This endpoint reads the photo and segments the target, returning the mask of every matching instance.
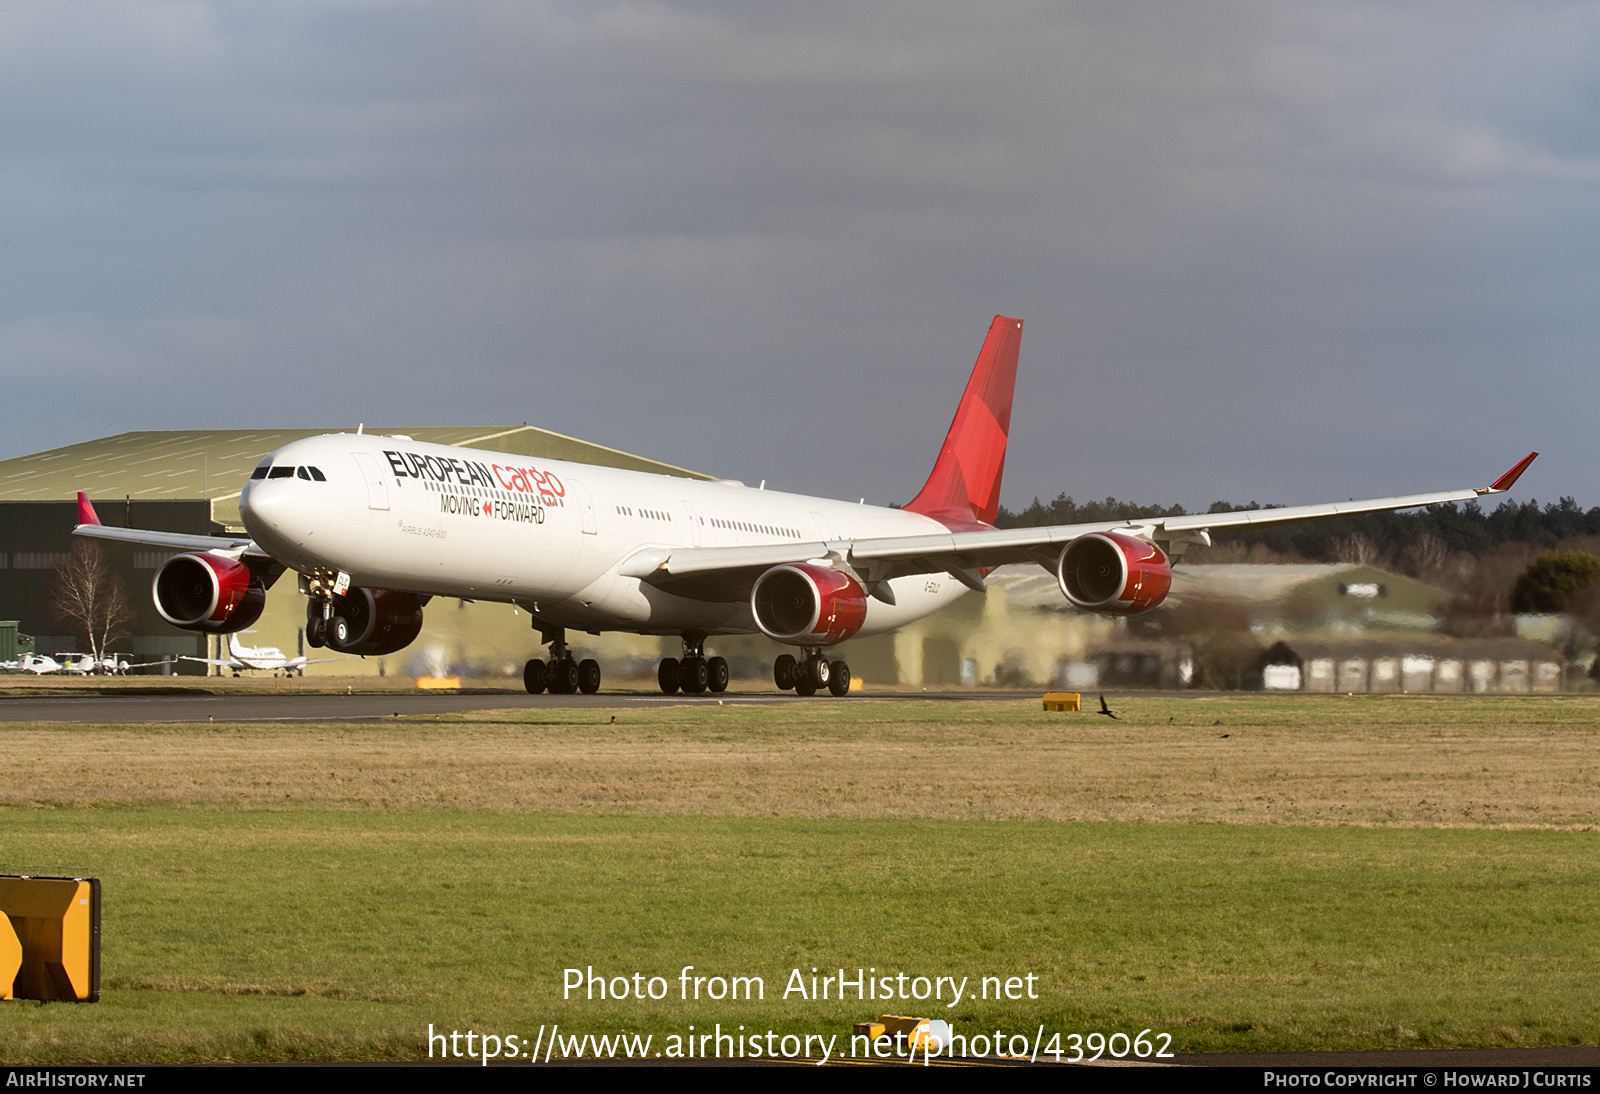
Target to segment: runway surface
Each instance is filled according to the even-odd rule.
[[[666,695],[641,691],[566,696],[534,695],[507,691],[454,693],[409,691],[401,693],[303,694],[294,693],[0,696],[0,722],[136,723],[377,721],[398,716],[420,716],[497,709],[541,709],[564,708],[621,709],[661,705],[756,705],[857,702],[878,699],[938,702],[1031,698],[1015,691],[864,694],[860,696],[802,698],[775,690],[763,691],[753,689],[714,695]]]

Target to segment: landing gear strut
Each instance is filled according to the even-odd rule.
[[[825,689],[835,696],[842,697],[848,694],[851,684],[850,668],[844,660],[828,661],[821,649],[807,649],[804,660],[797,661],[793,655],[781,654],[774,662],[774,682],[782,690],[793,690],[802,697],[814,696],[818,691]]]
[[[592,659],[576,660],[565,642],[564,630],[543,631],[544,640],[550,645],[550,659],[548,663],[540,659],[531,659],[525,664],[523,678],[526,691],[531,694],[539,694],[547,690],[552,694],[596,693],[600,689],[601,671],[598,662]]]
[[[658,685],[664,694],[673,694],[680,690],[687,694],[702,694],[708,691],[719,694],[725,691],[729,681],[729,668],[725,659],[719,656],[704,657],[704,635],[690,633],[683,636],[684,653],[682,658],[663,658],[658,667]]]

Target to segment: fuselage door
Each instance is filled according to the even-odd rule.
[[[683,499],[682,503],[683,509],[688,518],[691,532],[693,547],[700,547],[702,544],[700,524],[695,511],[689,501]]]
[[[390,510],[387,487],[375,457],[369,453],[356,451],[353,455],[366,484],[369,501],[369,508],[375,510]]]
[[[582,483],[574,479],[567,479],[568,483],[574,487],[581,513],[581,527],[583,534],[592,535],[597,535],[597,523],[594,504],[591,496]]]

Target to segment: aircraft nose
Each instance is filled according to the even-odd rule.
[[[258,523],[267,529],[278,530],[287,505],[283,490],[277,489],[265,489],[262,485],[252,484],[241,496],[239,505],[242,518],[254,535],[254,526]]]
[[[256,541],[270,551],[291,544],[297,546],[303,544],[309,531],[306,499],[297,496],[296,484],[292,480],[285,482],[254,483],[240,498],[240,513],[247,530]]]
[[[253,481],[241,495],[239,504],[244,526],[258,545],[281,561],[297,567],[347,564],[349,550],[358,547],[367,530],[369,517],[365,495],[355,497],[362,483],[329,476],[325,479],[282,478]]]

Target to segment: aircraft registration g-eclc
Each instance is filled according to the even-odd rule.
[[[566,631],[616,631],[682,637],[683,656],[661,661],[658,678],[663,692],[720,692],[728,686],[728,663],[705,652],[708,638],[758,632],[797,649],[774,662],[775,684],[807,696],[824,689],[842,697],[850,688],[849,666],[826,655],[844,640],[887,632],[928,615],[983,585],[988,571],[1005,563],[1035,563],[1054,573],[1066,600],[1089,612],[1127,616],[1156,608],[1169,592],[1172,562],[1216,532],[1468,500],[1508,490],[1538,453],[1532,453],[1490,486],[1363,501],[1103,523],[1001,530],[995,528],[1023,322],[995,317],[927,483],[903,509],[881,508],[763,489],[424,443],[359,431],[297,440],[268,455],[244,485],[238,504],[248,536],[202,536],[101,526],[84,494],[76,534],[178,550],[155,573],[152,596],[162,617],[180,628],[217,633],[242,631],[262,614],[267,587],[292,568],[308,602],[307,642],[350,655],[395,653],[417,637],[431,596],[506,602],[528,611],[550,658],[527,661],[524,678],[528,692],[593,693],[600,688],[600,665],[572,655]]]

